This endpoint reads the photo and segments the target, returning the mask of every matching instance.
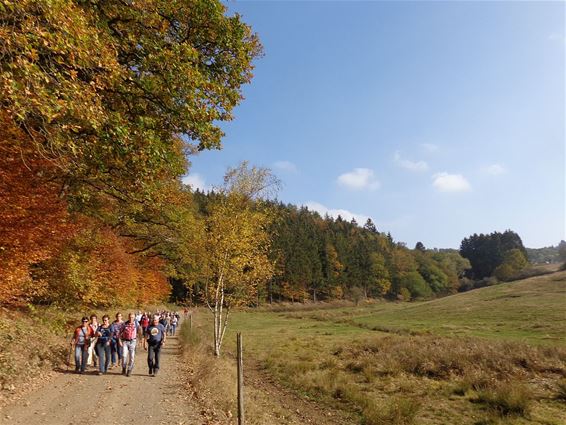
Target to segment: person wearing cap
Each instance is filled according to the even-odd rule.
[[[75,372],[81,374],[85,372],[88,355],[88,350],[91,340],[94,336],[94,333],[92,329],[89,325],[89,318],[85,316],[82,319],[82,325],[76,328],[71,343],[72,347],[74,344],[75,356]]]

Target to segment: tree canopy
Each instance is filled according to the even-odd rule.
[[[187,156],[198,150],[220,148],[223,134],[218,123],[233,119],[233,109],[242,99],[241,87],[252,79],[253,60],[262,52],[258,38],[238,15],[227,16],[225,5],[215,0],[144,0],[132,2],[117,0],[0,0],[0,149],[1,205],[3,218],[0,222],[0,260],[11,267],[0,269],[1,303],[18,303],[31,299],[50,303],[57,292],[88,303],[131,301],[124,288],[138,288],[141,282],[154,282],[154,297],[161,300],[168,294],[167,276],[187,276],[195,267],[196,247],[203,245],[200,223],[193,208],[192,196],[178,181],[187,169]],[[102,281],[117,289],[101,294]]]
[[[461,242],[460,251],[461,256],[468,259],[471,265],[469,276],[477,280],[492,276],[497,267],[504,262],[506,253],[512,250],[517,249],[526,260],[527,253],[521,239],[518,234],[510,230],[506,230],[504,233],[494,232],[490,234],[475,234],[465,239]]]

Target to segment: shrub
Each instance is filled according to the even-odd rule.
[[[368,338],[349,347],[344,347],[335,355],[344,362],[346,371],[358,373],[365,367],[371,367],[379,374],[396,375],[403,372],[416,376],[425,376],[430,378],[449,379],[456,377],[475,380],[482,375],[489,375],[494,379],[504,379],[508,377],[547,372],[566,374],[566,350],[558,347],[534,347],[517,343],[487,341],[476,338],[449,338],[427,335],[410,337],[406,336],[389,335],[385,337]],[[364,364],[356,365],[362,360]]]
[[[420,404],[414,400],[400,397],[398,397],[379,404],[375,403],[368,403],[362,412],[364,425],[409,425],[415,423],[415,418],[420,408]]]
[[[566,379],[563,379],[557,383],[557,392],[556,399],[564,401],[566,401]]]
[[[503,416],[527,416],[531,402],[533,397],[532,393],[528,387],[519,383],[513,382],[506,382],[498,385],[494,388],[481,391],[478,392],[477,401],[486,404],[492,410]]]
[[[453,393],[458,395],[465,396],[468,392],[473,391],[477,392],[486,390],[494,386],[494,382],[493,378],[482,372],[478,372],[475,371],[467,373],[459,382],[457,382],[453,389]]]

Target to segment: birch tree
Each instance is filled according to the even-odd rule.
[[[207,252],[205,301],[213,315],[214,323],[214,355],[219,356],[229,320],[230,311],[234,307],[251,302],[256,297],[258,285],[271,279],[275,267],[268,257],[271,241],[268,229],[275,214],[266,201],[271,196],[275,194],[279,186],[279,182],[268,169],[253,167],[249,167],[247,162],[243,162],[238,167],[228,170],[225,176],[223,187],[219,189],[219,195],[210,203],[206,223],[206,246]]]

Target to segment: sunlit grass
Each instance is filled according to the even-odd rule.
[[[511,415],[513,423],[566,423],[566,414],[561,399],[561,380],[566,374],[566,350],[564,346],[565,316],[564,312],[565,274],[556,274],[483,289],[429,302],[405,304],[379,303],[367,306],[292,312],[239,312],[234,315],[226,339],[226,350],[234,352],[235,331],[243,332],[245,356],[259,361],[269,373],[293,390],[320,403],[337,404],[346,410],[357,412],[362,423],[417,423],[421,424],[470,423],[505,423]],[[522,390],[505,396],[505,388],[518,388]],[[419,400],[413,405],[405,400]]]

